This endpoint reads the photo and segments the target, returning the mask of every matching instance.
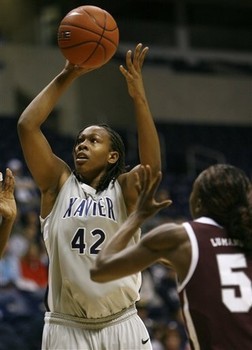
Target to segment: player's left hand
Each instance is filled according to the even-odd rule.
[[[140,42],[136,47],[134,51],[128,50],[126,54],[126,68],[122,65],[119,66],[121,72],[124,76],[126,80],[128,87],[129,95],[134,98],[138,95],[142,95],[145,93],[144,90],[142,75],[142,67],[147,53],[149,49],[148,47],[144,47]]]
[[[136,188],[139,194],[139,196],[136,207],[135,212],[144,219],[154,215],[159,211],[171,205],[172,203],[171,199],[166,199],[158,202],[155,198],[156,192],[162,178],[162,173],[158,172],[156,176],[152,175],[151,167],[148,165],[145,166],[141,165],[135,174],[136,178]]]
[[[10,169],[8,168],[7,167],[6,172],[4,179],[2,177],[2,173],[0,173],[1,178],[0,185],[0,214],[3,218],[7,219],[11,219],[15,217],[17,212],[16,201],[15,202],[14,192],[15,182],[14,177]]]

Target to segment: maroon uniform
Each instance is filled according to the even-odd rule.
[[[183,224],[187,232],[191,242],[192,248],[192,259],[190,268],[187,276],[179,287],[179,292],[181,301],[182,309],[190,339],[192,349],[210,350],[248,350],[252,349],[252,259],[247,257],[242,251],[240,242],[229,238],[225,230],[210,219],[205,217]]]

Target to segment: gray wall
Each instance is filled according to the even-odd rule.
[[[144,68],[144,78],[151,108],[155,120],[184,123],[189,122],[203,123],[252,125],[252,77],[243,75],[220,75],[178,74],[171,70],[168,66],[152,65],[147,62]],[[124,63],[117,60],[113,60],[99,70],[94,71],[74,82],[73,86],[68,90],[58,103],[59,118],[58,125],[61,132],[74,135],[84,124],[105,121],[115,126],[124,126],[131,127],[134,120],[131,101],[128,95],[125,81],[119,70],[119,64]],[[0,115],[7,115],[12,116],[20,113],[20,106],[17,102],[17,91],[27,98],[28,102],[64,67],[64,59],[57,48],[45,48],[31,46],[3,45],[0,50]]]

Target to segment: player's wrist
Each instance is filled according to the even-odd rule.
[[[142,212],[140,212],[134,211],[130,216],[129,218],[130,220],[131,225],[135,227],[136,228],[137,228],[142,225],[145,220],[146,217],[144,216]]]

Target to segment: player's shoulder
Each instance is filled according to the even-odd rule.
[[[170,234],[172,234],[172,233],[176,235],[184,234],[186,231],[184,226],[183,223],[177,222],[167,222],[160,225],[161,229],[165,231],[169,231]]]
[[[187,232],[186,231],[184,227],[180,223],[172,222],[167,222],[157,226],[153,229],[152,230],[150,235],[149,236],[150,239],[157,239],[161,241],[166,242],[167,241],[169,245],[173,245],[178,246],[176,245],[181,244],[184,242],[188,240]]]

